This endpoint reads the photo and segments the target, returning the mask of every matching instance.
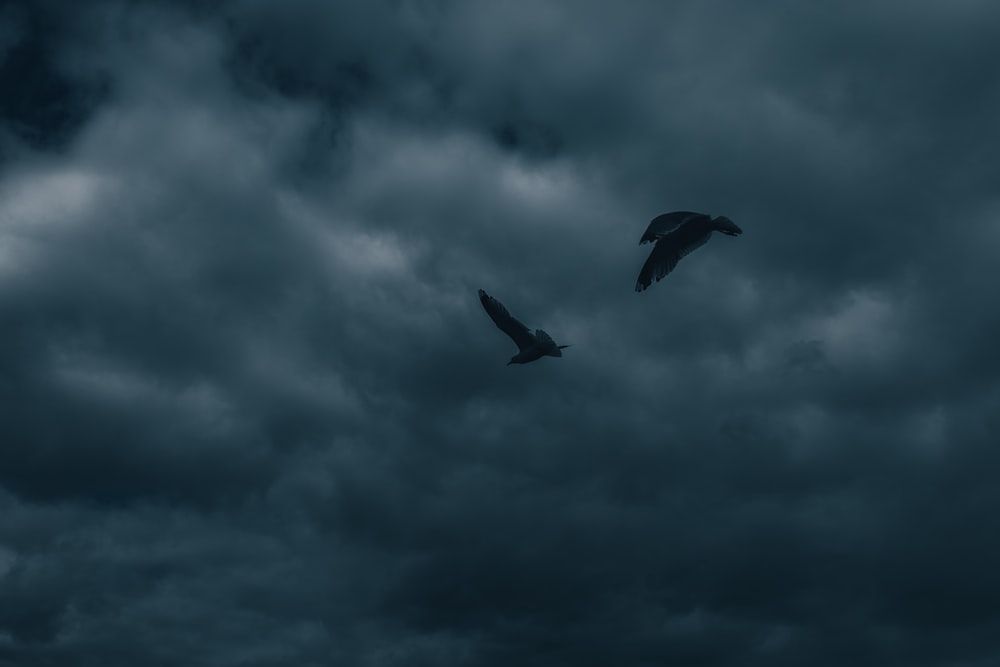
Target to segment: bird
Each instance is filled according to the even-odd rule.
[[[570,345],[558,345],[545,331],[538,329],[533,333],[521,322],[512,316],[503,304],[480,288],[478,294],[481,302],[487,313],[499,329],[512,338],[519,348],[519,352],[511,358],[507,365],[528,363],[539,359],[544,356],[562,357],[562,350]]]
[[[670,273],[681,259],[708,241],[714,230],[733,237],[742,234],[742,229],[725,216],[713,217],[707,214],[687,211],[677,211],[656,216],[650,223],[640,240],[640,244],[656,241],[654,248],[648,257],[639,274],[635,287],[635,292],[641,292]]]

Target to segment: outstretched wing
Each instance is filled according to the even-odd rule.
[[[481,289],[478,292],[483,307],[499,329],[511,337],[521,350],[530,347],[535,343],[534,338],[527,327],[517,319],[511,316],[505,307],[497,300]]]
[[[555,347],[555,342],[548,333],[541,329],[536,329],[534,333],[534,337],[539,344],[549,344]]]
[[[687,226],[661,238],[654,247],[642,268],[636,283],[635,290],[641,292],[650,286],[654,280],[658,281],[670,273],[681,259],[706,243],[712,235],[712,229],[701,230],[694,227]]]
[[[665,236],[683,223],[693,221],[699,218],[711,219],[711,217],[705,214],[687,211],[678,211],[667,213],[656,217],[650,222],[639,243],[653,242]]]
[[[554,341],[548,333],[541,329],[536,329],[534,333],[537,347],[545,354],[549,356],[562,357],[561,349],[570,346],[566,345],[560,346]]]

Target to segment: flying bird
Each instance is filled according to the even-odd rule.
[[[478,292],[480,300],[487,313],[499,329],[512,338],[519,348],[519,352],[511,358],[508,364],[522,364],[537,360],[544,356],[562,357],[562,350],[570,345],[557,345],[554,341],[545,331],[537,328],[533,334],[522,322],[511,316],[509,311],[498,301],[481,289]]]
[[[657,241],[640,272],[634,290],[641,292],[650,286],[652,282],[660,280],[672,271],[681,259],[708,241],[714,231],[733,236],[739,236],[743,231],[726,216],[713,217],[706,214],[687,211],[678,211],[660,215],[652,220],[640,240],[640,244]]]

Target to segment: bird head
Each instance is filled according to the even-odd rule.
[[[742,229],[735,224],[732,220],[724,216],[718,216],[713,221],[717,230],[727,235],[736,236],[742,234]]]

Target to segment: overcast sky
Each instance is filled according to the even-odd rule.
[[[1000,664],[1000,259],[1000,4],[990,0],[760,1],[436,0],[155,2],[0,1],[0,666],[359,666],[987,666]],[[650,247],[637,244],[650,218],[678,208],[729,216],[745,231],[738,239],[719,235],[641,295],[632,288]],[[479,306],[479,287],[569,348],[563,358],[506,367],[516,348]]]

